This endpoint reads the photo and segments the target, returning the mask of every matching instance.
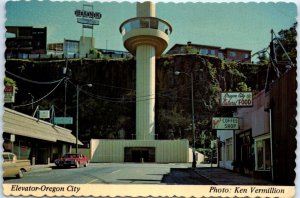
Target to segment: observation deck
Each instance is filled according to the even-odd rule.
[[[167,47],[169,40],[169,36],[172,32],[172,26],[167,22],[161,19],[154,17],[137,17],[126,20],[120,26],[119,30],[123,37],[124,46],[129,52],[135,56],[136,52],[137,45],[150,45],[155,47],[155,55],[160,56]]]

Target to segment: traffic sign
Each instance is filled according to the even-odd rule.
[[[54,117],[54,124],[73,124],[73,117]]]
[[[42,119],[46,119],[50,118],[50,111],[48,110],[39,110],[39,118]]]

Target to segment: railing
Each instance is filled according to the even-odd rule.
[[[101,53],[93,54],[87,54],[83,57],[79,57],[79,53],[77,53],[65,55],[61,53],[54,54],[27,54],[23,53],[17,54],[5,54],[5,58],[6,60],[13,59],[19,59],[38,60],[55,60],[74,59],[79,59],[83,58],[94,59],[111,59],[128,58],[132,58],[132,55],[129,53],[113,53],[106,52],[108,53],[104,53],[100,54]]]
[[[132,18],[125,21],[121,24],[119,30],[122,35],[124,35],[129,32],[133,30],[143,28],[156,29],[161,31],[167,34],[168,35],[172,33],[172,29],[171,25],[167,22],[161,19],[153,17],[134,17],[136,18]]]

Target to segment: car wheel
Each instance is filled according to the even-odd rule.
[[[17,175],[17,178],[22,178],[24,176],[23,172],[24,171],[20,169]]]
[[[80,166],[78,161],[76,161],[76,168],[79,168]]]

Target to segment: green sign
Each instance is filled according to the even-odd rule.
[[[54,124],[73,124],[73,117],[54,117]]]
[[[48,110],[39,110],[39,118],[42,119],[46,119],[50,118],[50,111]]]
[[[223,130],[230,130],[239,129],[239,121],[237,117],[213,117],[212,120],[212,129]]]

